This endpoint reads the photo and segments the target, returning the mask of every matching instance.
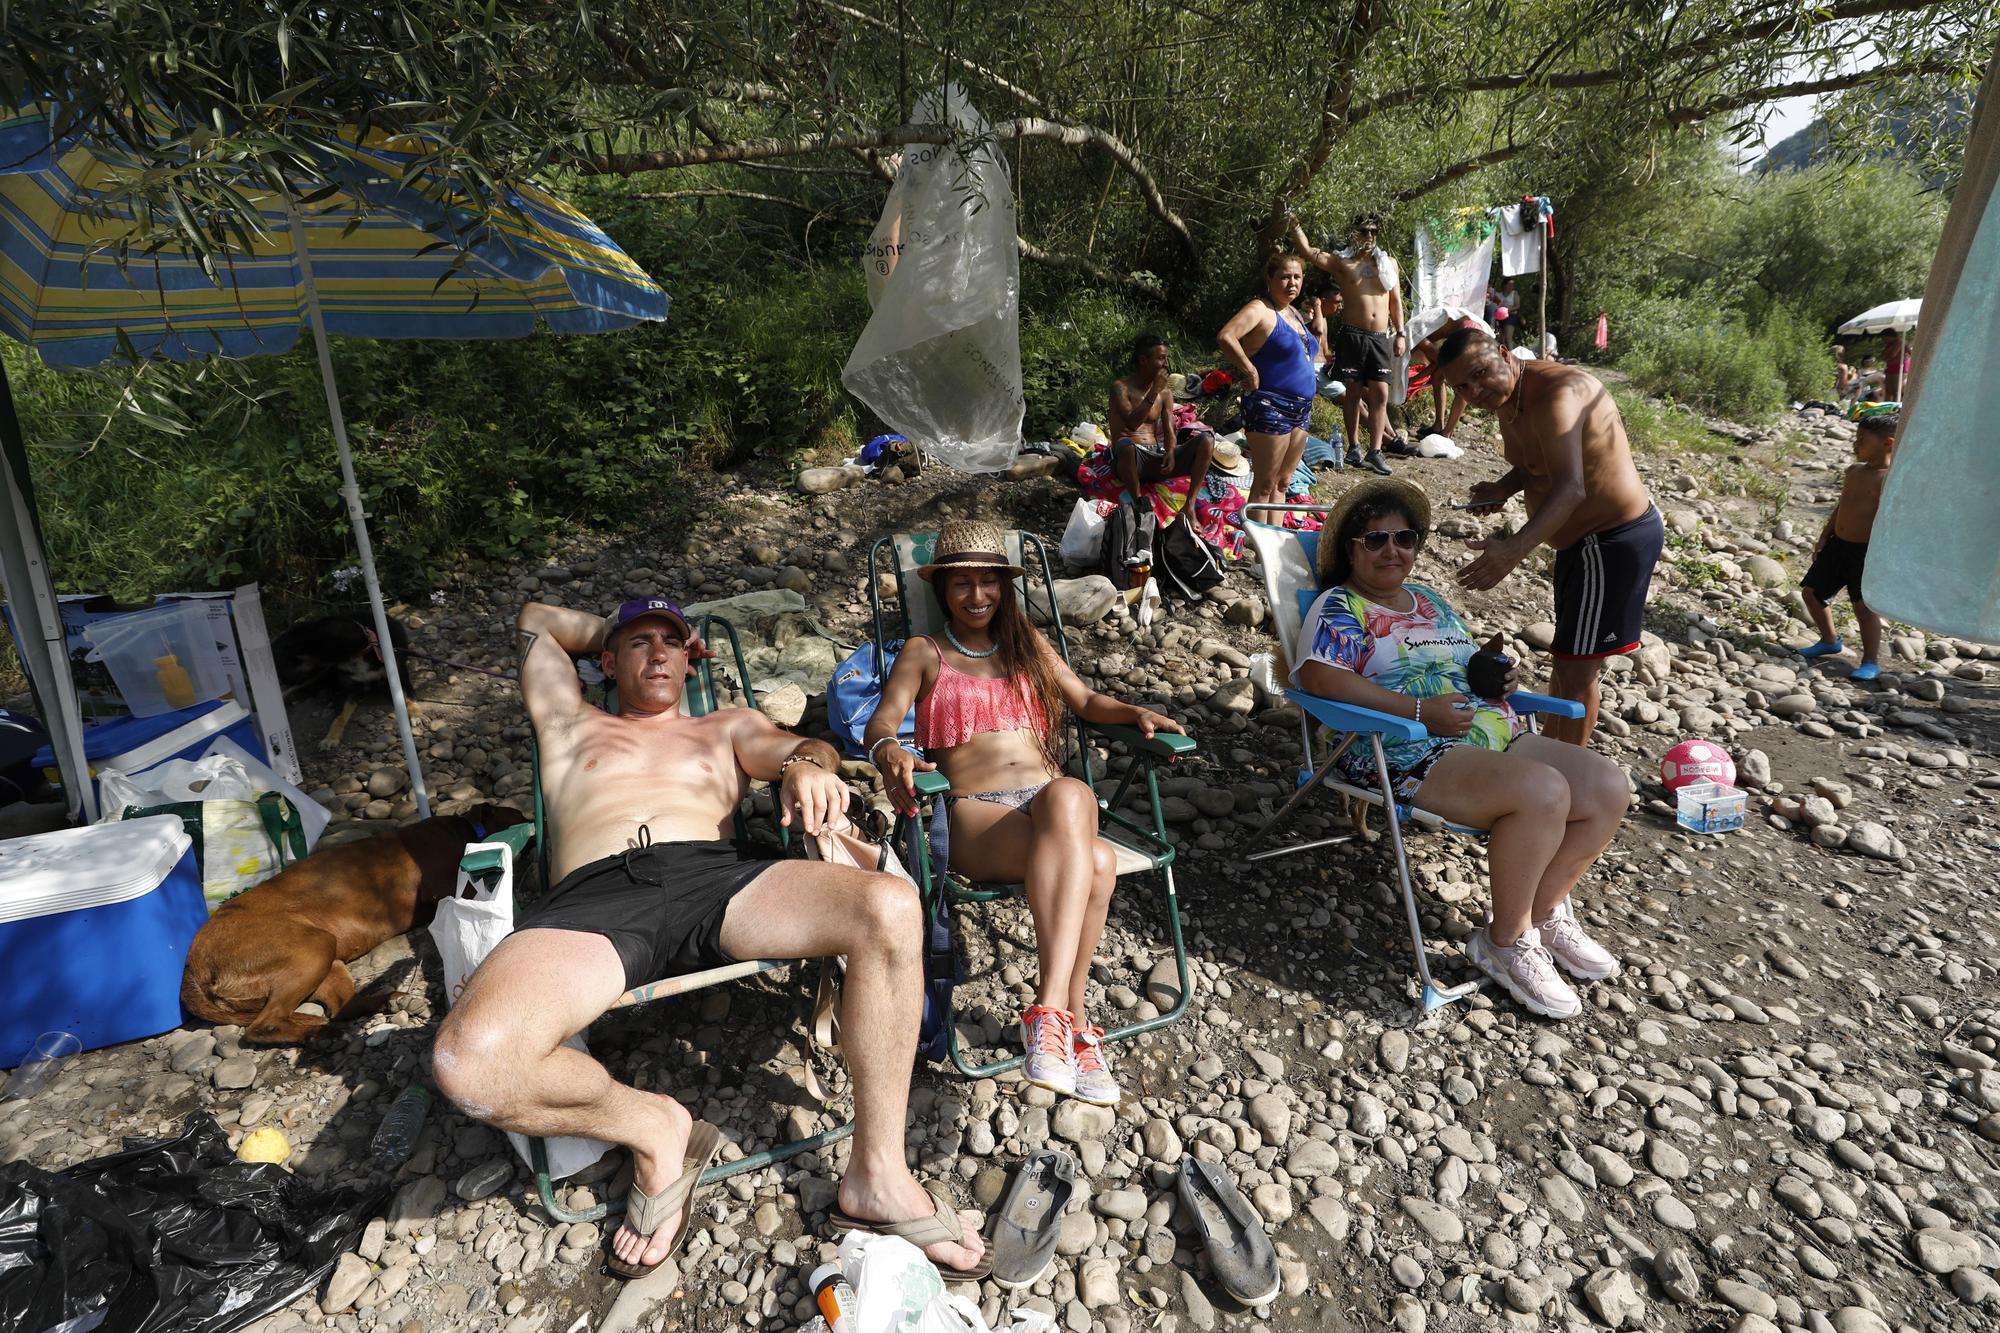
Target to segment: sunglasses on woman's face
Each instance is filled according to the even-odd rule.
[[[1351,540],[1359,542],[1371,553],[1380,553],[1392,540],[1399,550],[1412,551],[1418,548],[1425,535],[1423,531],[1411,528],[1392,531],[1372,530],[1358,535]]]

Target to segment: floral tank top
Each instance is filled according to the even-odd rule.
[[[1455,693],[1471,695],[1464,664],[1479,651],[1465,623],[1441,596],[1423,584],[1407,583],[1413,599],[1411,609],[1402,612],[1373,602],[1343,585],[1326,590],[1305,616],[1301,645],[1306,659],[1359,673],[1376,684],[1417,700]],[[1385,757],[1394,773],[1417,769],[1459,741],[1500,752],[1526,727],[1505,701],[1476,700],[1474,725],[1464,738],[1427,737],[1416,741],[1384,741]],[[1342,756],[1341,769],[1360,785],[1374,786],[1372,751],[1357,745]],[[1302,662],[1293,669],[1293,685],[1298,688]]]

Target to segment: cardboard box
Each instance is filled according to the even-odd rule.
[[[155,598],[154,605],[189,600],[206,604],[217,650],[230,684],[229,694],[252,709],[271,767],[293,784],[301,781],[301,772],[262,611],[260,588],[253,583],[228,592],[168,593]],[[104,595],[68,595],[57,598],[82,715],[87,723],[123,718],[131,715],[104,665],[86,660],[90,645],[82,636],[85,626],[144,607],[121,606]],[[10,609],[4,609],[10,633],[18,633]]]

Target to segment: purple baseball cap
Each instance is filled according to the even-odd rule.
[[[608,645],[615,635],[632,622],[649,616],[666,616],[676,621],[684,638],[692,636],[692,630],[679,604],[673,600],[661,597],[646,597],[628,600],[622,603],[610,619],[605,630],[605,641]]]

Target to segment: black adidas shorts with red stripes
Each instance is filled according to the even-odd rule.
[[[1556,552],[1553,581],[1557,616],[1552,655],[1569,658],[1600,658],[1633,652],[1638,646],[1652,573],[1664,547],[1664,526],[1657,508],[1650,506],[1643,515],[1620,525],[1594,533]]]

